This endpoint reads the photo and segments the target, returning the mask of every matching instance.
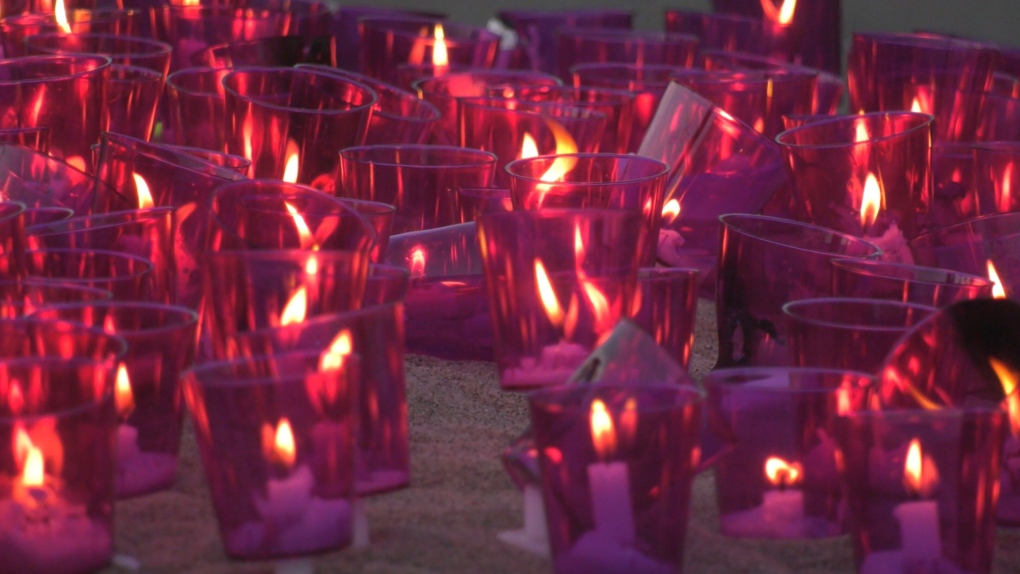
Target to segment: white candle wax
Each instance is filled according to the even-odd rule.
[[[902,232],[898,227],[894,220],[885,231],[879,236],[866,236],[865,239],[879,247],[882,251],[881,261],[894,262],[908,264],[913,264],[914,262],[910,249],[905,237]]]
[[[533,386],[565,383],[581,364],[591,355],[589,350],[577,344],[562,341],[559,343],[543,347],[538,359],[527,357],[521,359],[518,367],[506,369],[501,372],[500,377],[502,384],[506,386]]]
[[[635,541],[636,533],[630,495],[630,487],[628,470],[626,464],[621,462],[609,463],[598,462],[588,466],[587,470],[595,529],[607,538],[621,545],[632,545]]]
[[[555,571],[564,574],[674,574],[677,570],[674,566],[656,560],[645,555],[633,548],[626,547],[609,537],[604,531],[594,530],[586,533],[568,550],[555,558]]]
[[[824,532],[828,530],[825,521],[808,518],[804,516],[803,492],[798,489],[787,489],[783,491],[773,490],[765,492],[762,505],[746,511],[720,515],[720,530],[728,536],[765,538],[797,538],[811,535],[816,532]]]
[[[523,494],[523,529],[501,532],[498,536],[501,541],[521,549],[540,556],[549,556],[548,533],[544,504],[540,487],[536,485],[524,485]]]
[[[899,504],[892,512],[899,523],[903,557],[904,563],[909,565],[937,561],[941,556],[941,542],[939,532],[939,520],[938,507],[936,501],[919,501]]]
[[[791,523],[800,523],[804,517],[804,508],[803,493],[797,489],[788,489],[786,490],[772,490],[764,493],[762,509],[765,522],[774,524]]]
[[[117,440],[118,438],[116,489],[118,496],[132,496],[159,485],[172,483],[176,475],[176,457],[166,454],[145,452],[139,448],[137,439],[138,433],[137,428],[125,423],[118,425]]]

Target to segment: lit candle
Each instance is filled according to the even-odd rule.
[[[860,217],[865,239],[879,247],[883,251],[882,260],[909,264],[913,264],[913,258],[905,237],[895,221],[890,221],[885,230],[879,235],[875,229],[884,201],[884,189],[876,176],[868,172],[863,188],[861,202]]]
[[[805,517],[803,492],[799,488],[795,488],[802,480],[802,466],[797,463],[790,463],[779,457],[771,456],[764,463],[764,475],[773,488],[764,493],[762,505],[747,511],[730,513],[720,517],[721,528],[724,533],[734,536],[774,538],[796,538],[809,536],[815,531],[825,527],[823,521],[816,521]]]
[[[61,481],[46,474],[46,458],[25,429],[20,427],[15,430],[16,458],[21,459],[22,471],[15,479],[11,499],[0,502],[0,556],[6,565],[12,565],[25,571],[59,574],[100,568],[108,561],[112,550],[112,539],[107,529],[90,519],[83,504],[73,504],[66,500],[58,489]]]
[[[134,396],[131,385],[131,378],[125,365],[121,364],[118,369],[116,377],[114,397],[120,423],[117,429],[117,494],[121,497],[132,496],[149,491],[161,485],[172,483],[176,475],[176,457],[162,453],[144,452],[139,445],[139,429],[127,422],[135,407]]]

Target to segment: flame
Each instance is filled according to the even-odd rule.
[[[32,444],[30,439],[27,448],[27,454],[21,476],[21,481],[24,486],[29,487],[40,487],[44,485],[45,479],[45,462],[42,452]]]
[[[998,207],[998,212],[1005,213],[1010,211],[1011,195],[1011,188],[1013,176],[1014,166],[1012,161],[1007,164],[1002,173],[1001,190],[997,199]]]
[[[535,269],[536,281],[539,295],[548,317],[555,327],[559,327],[563,325],[564,317],[564,313],[559,303],[543,264],[540,260],[536,259],[534,265]]]
[[[994,357],[989,357],[989,364],[997,376],[1005,394],[1005,404],[1009,419],[1011,431],[1014,436],[1020,436],[1020,393],[1017,392],[1018,382],[1018,376],[1011,368],[1002,361]]]
[[[770,0],[761,0],[761,5],[763,9],[765,19],[781,25],[787,25],[791,23],[795,13],[797,0],[784,0],[781,6],[777,8]]]
[[[875,223],[881,208],[882,200],[882,189],[877,179],[874,174],[869,173],[866,180],[862,196],[860,214],[862,226],[866,228]]]
[[[54,15],[56,23],[62,32],[66,34],[72,33],[71,27],[68,21],[64,0],[56,0],[54,7]]]
[[[282,181],[289,183],[297,183],[298,179],[299,165],[299,161],[300,155],[297,143],[292,140],[288,140],[286,148],[286,161]]]
[[[662,226],[667,226],[674,222],[681,212],[681,207],[679,202],[675,197],[666,202],[662,210]]]
[[[117,412],[121,418],[127,418],[133,410],[135,406],[129,377],[125,365],[121,364],[118,368],[116,375],[114,398]]]
[[[282,314],[280,318],[280,326],[285,326],[301,322],[305,319],[307,312],[308,294],[305,286],[301,286],[291,297],[285,306]]]
[[[855,134],[854,143],[860,143],[867,142],[871,137],[867,126],[867,122],[863,119],[857,119],[855,122]]]
[[[909,444],[904,467],[904,485],[912,494],[920,496],[930,494],[938,480],[938,473],[930,457],[924,456],[918,439],[914,437]]]
[[[1006,298],[1006,294],[1000,278],[994,265],[990,259],[986,261],[988,277],[993,283],[992,294],[993,298],[1001,299],[1002,298]]]
[[[525,159],[536,157],[540,155],[534,138],[529,132],[524,132],[521,149],[520,158]]]
[[[8,405],[12,414],[15,415],[19,415],[25,407],[25,398],[20,383],[15,379],[11,384],[8,391]]]
[[[288,418],[282,418],[277,425],[273,441],[273,458],[281,463],[288,469],[292,467],[296,460],[296,447],[294,435],[290,424]]]
[[[615,449],[616,445],[616,437],[613,422],[611,417],[607,410],[606,406],[602,400],[596,399],[592,404],[590,414],[590,426],[594,446],[600,458],[605,459],[609,457]]]
[[[410,253],[410,277],[421,277],[425,275],[426,255],[425,248],[419,245],[413,248]]]
[[[764,470],[766,477],[770,483],[781,488],[794,485],[799,481],[802,473],[802,468],[800,464],[796,463],[789,463],[778,457],[769,457],[765,462]]]
[[[145,209],[154,207],[155,203],[148,185],[145,179],[139,173],[133,173],[132,176],[135,184],[139,209]]]
[[[297,232],[299,237],[299,241],[301,249],[307,249],[318,250],[318,246],[315,241],[314,236],[302,215],[298,211],[290,202],[284,201],[284,205],[288,213],[294,221]]]
[[[555,155],[560,156],[567,154],[575,154],[578,150],[576,142],[568,130],[559,123],[549,118],[545,118],[545,122],[552,132],[556,143]],[[577,157],[557,157],[549,168],[539,179],[545,182],[555,182],[560,181],[573,170],[577,162]]]
[[[921,113],[922,111],[921,104],[918,98],[914,97],[911,105],[910,112]]]
[[[448,67],[449,61],[444,29],[441,23],[437,23],[435,27],[434,38],[435,42],[433,47],[432,62],[435,67]]]
[[[321,372],[332,371],[338,371],[343,367],[344,359],[352,353],[352,341],[350,332],[345,328],[336,335],[325,352],[320,357],[319,369]]]

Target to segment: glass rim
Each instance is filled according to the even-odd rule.
[[[32,415],[0,415],[0,426],[14,425],[20,423],[29,423],[52,418],[61,419],[70,417],[99,408],[106,401],[113,401],[114,385],[111,384],[98,396],[90,400],[83,401],[78,404],[60,409],[48,410]],[[78,357],[64,358],[56,356],[35,356],[33,357],[21,357],[14,359],[6,359],[0,358],[0,366],[4,367],[30,365],[65,365],[69,368],[74,367],[91,366],[105,370],[112,376],[117,365],[109,361]]]
[[[995,285],[992,281],[985,277],[950,269],[868,259],[840,258],[831,260],[832,265],[852,273],[885,279],[902,280],[914,284],[944,287],[985,287]],[[935,271],[953,275],[968,281],[965,283],[950,283],[919,279],[899,277],[891,274],[883,274],[880,270],[885,268],[903,269],[908,271],[913,270]]]
[[[892,419],[896,422],[907,422],[913,419],[960,419],[986,417],[990,420],[1001,417],[1007,419],[1007,413],[1000,408],[991,405],[986,406],[970,404],[965,405],[932,409],[926,409],[921,407],[888,409],[870,408],[855,410],[837,416],[837,420],[866,419],[878,420],[883,419]]]
[[[442,113],[434,104],[418,97],[415,93],[360,73],[344,69],[334,68],[322,64],[300,63],[293,67],[301,69],[310,69],[340,78],[350,79],[373,89],[379,98],[378,105],[384,93],[389,96],[398,98],[402,101],[413,101],[418,108],[427,112],[427,114],[418,116],[408,116],[386,110],[373,109],[373,117],[379,116],[385,118],[404,122],[425,124],[437,121],[441,118]]]
[[[152,51],[138,51],[106,53],[101,55],[124,57],[134,56],[139,58],[172,54],[173,47],[169,44],[158,40],[136,36],[102,33],[67,34],[58,32],[46,32],[26,37],[23,42],[32,49],[41,50],[50,48],[37,45],[39,41],[53,39],[65,39],[69,41],[74,38],[90,40],[92,39],[107,40],[129,44],[136,44],[149,47]],[[82,49],[77,51],[66,51],[46,52],[54,54],[96,54]]]
[[[638,284],[673,280],[680,278],[691,280],[697,280],[701,274],[700,270],[696,268],[676,267],[642,267],[638,269],[637,280]]]
[[[181,373],[180,379],[184,385],[192,385],[202,388],[233,388],[279,384],[290,386],[304,383],[306,377],[332,374],[351,373],[347,368],[323,373],[318,370],[301,373],[283,372],[272,374],[261,374],[253,376],[214,376],[213,380],[201,380],[200,376],[207,373],[211,374],[236,366],[276,360],[304,360],[315,359],[317,364],[324,354],[329,353],[328,349],[318,349],[314,350],[294,350],[278,353],[221,360],[213,360],[196,363]],[[360,355],[354,351],[344,357],[345,365],[352,363],[356,365],[360,362]]]
[[[648,41],[657,45],[682,45],[688,42],[700,42],[698,36],[689,33],[675,32],[666,30],[610,28],[604,27],[576,26],[564,26],[557,29],[557,34],[561,39],[565,36],[572,36],[573,38],[592,39],[608,38],[621,41],[634,40]]]
[[[1006,239],[1020,235],[1020,212],[1007,212],[1005,213],[994,213],[976,217],[960,222],[930,230],[920,234],[910,240],[910,246],[923,238],[922,244],[945,236],[947,232],[951,234],[976,225],[980,226],[990,221],[1008,221],[1012,219],[1018,219],[1017,230],[1003,236],[999,236],[990,239],[984,237],[953,245],[968,245]],[[936,242],[932,247],[942,247],[946,246]]]
[[[894,138],[907,137],[920,130],[931,129],[934,124],[935,119],[934,115],[920,112],[902,111],[878,111],[862,114],[852,114],[837,116],[827,120],[822,120],[799,126],[784,131],[775,136],[775,141],[781,148],[796,149],[826,149],[849,148],[860,145],[867,145],[890,140]],[[871,119],[881,117],[900,117],[917,118],[920,122],[901,131],[860,141],[839,141],[824,143],[797,143],[785,140],[792,134],[800,132],[829,127],[833,125],[854,122],[860,119]]]
[[[888,32],[852,32],[851,37],[851,50],[859,41],[871,44],[890,45],[924,49],[965,52],[975,50],[985,52],[989,52],[993,50],[988,44],[983,42],[932,33]]]
[[[415,144],[376,144],[372,145],[354,146],[340,150],[340,158],[353,162],[399,168],[403,167],[408,168],[436,170],[445,169],[472,168],[487,166],[495,166],[498,158],[495,154],[475,148],[462,147],[449,145]],[[390,150],[395,153],[413,151],[442,153],[446,159],[456,156],[468,158],[475,160],[452,164],[402,163],[392,160],[378,160],[364,159],[361,155]]]
[[[460,97],[428,88],[447,83],[464,77],[473,78],[481,78],[485,87],[509,83],[516,79],[529,79],[553,80],[552,85],[562,86],[564,81],[556,76],[542,72],[523,70],[503,70],[488,68],[470,68],[437,76],[421,78],[412,83],[412,88],[419,93],[451,98]],[[487,80],[497,80],[492,83]]]
[[[913,329],[929,317],[940,312],[937,308],[923,304],[883,299],[855,298],[847,297],[816,297],[789,301],[783,304],[782,311],[786,317],[799,323],[845,330],[894,333],[898,332],[905,333]],[[825,319],[821,319],[803,314],[802,309],[824,304],[828,307],[843,306],[867,306],[906,310],[911,310],[927,314],[920,317],[914,324],[901,326],[878,324],[871,324],[864,322],[846,323]]]
[[[664,181],[670,170],[668,166],[663,162],[650,157],[632,154],[580,152],[576,153],[540,155],[528,158],[518,158],[507,163],[504,167],[505,172],[514,180],[558,187],[608,187],[629,184],[638,184],[650,182],[660,178]],[[547,182],[538,177],[524,175],[513,170],[525,165],[551,163],[563,157],[586,161],[590,161],[592,165],[596,165],[618,161],[631,162],[639,166],[646,165],[652,168],[659,168],[654,173],[616,180],[595,182],[589,181],[563,181]]]
[[[352,115],[369,111],[376,105],[379,97],[375,90],[368,86],[359,82],[339,76],[321,73],[307,68],[287,68],[260,66],[248,66],[239,68],[232,68],[219,80],[224,90],[224,97],[228,94],[241,100],[263,108],[291,113],[314,115],[337,116]],[[243,74],[307,74],[349,84],[365,94],[367,101],[361,104],[351,104],[350,108],[341,110],[333,109],[321,109],[277,104],[264,99],[260,96],[243,94],[227,84],[230,80]]]
[[[322,325],[330,325],[334,323],[343,323],[365,317],[380,316],[392,313],[398,306],[402,308],[405,303],[401,300],[363,306],[359,309],[330,313],[309,317],[304,321],[280,327],[267,327],[230,334],[229,340],[234,341],[264,337],[274,334],[298,331],[308,328],[312,328]],[[282,354],[297,352],[317,353],[321,355],[326,349],[285,350]]]
[[[122,359],[129,349],[126,341],[123,337],[107,332],[101,328],[88,326],[78,322],[62,319],[49,319],[32,316],[23,316],[9,319],[0,319],[0,325],[35,325],[43,328],[72,329],[77,333],[89,335],[108,340],[115,344],[116,348],[110,350],[110,356],[102,359],[94,359],[89,357],[75,356],[70,357],[105,363]],[[56,355],[37,355],[34,357],[0,358],[0,364],[13,360],[35,358],[60,358]]]
[[[130,260],[147,267],[129,275],[102,277],[74,278],[70,277],[59,277],[53,278],[59,281],[76,283],[115,282],[130,280],[141,277],[155,270],[155,264],[147,258],[119,251],[91,248],[44,248],[28,250],[25,253],[26,257],[30,257],[34,254],[83,254],[102,255],[114,260]],[[34,275],[29,272],[28,277],[39,278],[47,278],[43,275]]]
[[[104,145],[114,145],[126,150],[129,154],[142,156],[149,160],[171,167],[175,170],[182,170],[207,177],[212,177],[222,180],[220,185],[242,181],[252,181],[245,179],[241,179],[242,175],[235,171],[205,160],[199,157],[174,148],[146,141],[127,135],[103,130],[100,134],[100,151]]]
[[[540,210],[525,210],[484,212],[478,215],[477,223],[492,221],[494,223],[503,220],[531,221],[536,222],[540,220],[563,219],[578,217],[594,219],[608,219],[613,218],[623,220],[633,218],[637,221],[643,221],[641,210],[637,208],[630,209],[616,208],[577,208],[544,208]],[[470,222],[461,225],[471,225]]]
[[[24,231],[27,236],[46,237],[83,233],[120,227],[126,225],[136,224],[149,221],[157,221],[163,217],[168,216],[172,219],[177,208],[166,206],[157,206],[155,207],[134,209],[75,216],[63,220],[27,226]],[[86,223],[96,223],[98,220],[101,224],[78,228],[69,226]],[[137,215],[136,219],[128,219],[133,215]]]
[[[401,24],[417,25],[424,24],[442,24],[446,36],[445,40],[449,46],[482,44],[488,42],[499,42],[500,36],[483,27],[424,16],[412,16],[404,17],[389,15],[367,15],[359,18],[359,27],[364,26],[375,32],[391,33],[396,37],[416,39],[424,38],[415,31],[397,27]],[[434,37],[425,36],[426,41]],[[456,36],[464,34],[459,38],[450,36]]]
[[[16,67],[41,62],[67,60],[81,62],[93,60],[101,62],[95,68],[69,73],[56,74],[38,78],[10,80],[0,80],[0,86],[13,86],[58,81],[74,80],[96,74],[111,66],[113,60],[108,56],[96,54],[61,53],[63,54],[50,54],[0,59],[0,67],[4,67],[13,63]]]
[[[767,221],[773,223],[809,230],[813,233],[817,233],[841,237],[846,241],[873,248],[875,252],[860,258],[868,258],[879,257],[883,252],[878,246],[864,239],[836,230],[798,221],[769,216],[743,213],[721,214],[718,219],[725,227],[745,236],[780,247],[811,253],[836,256],[840,258],[847,258],[845,254],[841,254],[829,251],[823,251],[780,242],[770,238],[733,225],[734,220]]]
[[[707,397],[706,391],[691,384],[652,383],[637,385],[618,383],[595,383],[588,385],[564,384],[532,390],[525,395],[530,408],[541,408],[545,410],[562,405],[563,399],[572,399],[586,395],[593,398],[598,396],[599,391],[611,392],[630,391],[635,395],[650,392],[662,393],[667,391],[679,400],[675,403],[659,403],[642,407],[636,406],[636,413],[660,413],[672,410],[692,407],[697,408]],[[560,413],[574,413],[588,410],[589,406],[580,404],[561,408]]]
[[[734,367],[718,369],[706,373],[701,383],[707,390],[711,387],[728,389],[735,388],[745,388],[746,382],[740,382],[728,380],[737,377],[746,377],[750,380],[766,379],[778,375],[837,375],[850,376],[867,383],[857,388],[871,391],[876,385],[878,380],[876,375],[861,371],[828,367],[768,366],[751,366],[749,367]],[[753,391],[758,392],[780,394],[826,394],[834,392],[844,387],[820,388],[792,388],[788,386],[778,387],[763,387],[750,387]]]
[[[218,99],[223,99],[223,95],[218,91],[202,91],[182,86],[178,81],[181,77],[219,74],[220,77],[215,79],[215,83],[219,83],[226,74],[230,72],[231,68],[217,68],[202,66],[190,67],[170,72],[167,76],[166,81],[167,86],[173,90],[189,95],[193,96],[214,97]]]
[[[115,336],[148,336],[185,330],[193,325],[197,325],[199,317],[196,311],[185,306],[143,301],[103,300],[99,301],[71,302],[43,306],[27,317],[43,320],[53,320],[64,321],[84,325],[89,328],[101,329],[105,333]],[[61,317],[50,319],[43,316],[45,312],[84,309],[87,308],[123,309],[144,311],[155,310],[173,315],[173,319],[165,319],[163,324],[153,328],[131,329],[119,329],[114,332],[109,332],[101,327],[92,327],[72,319]]]

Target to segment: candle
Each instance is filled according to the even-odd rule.
[[[731,513],[720,517],[721,530],[728,535],[750,537],[777,538],[791,538],[810,537],[815,530],[827,528],[823,521],[804,517],[804,496],[802,490],[793,487],[800,483],[803,472],[799,463],[789,463],[781,458],[773,456],[765,460],[764,471],[767,481],[776,487],[765,492],[762,505],[747,511]]]
[[[884,231],[879,235],[875,229],[881,210],[884,195],[884,191],[876,176],[868,172],[863,188],[860,213],[861,222],[864,232],[864,238],[882,249],[882,261],[914,264],[913,258],[905,237],[895,221],[891,221]]]
[[[523,502],[524,520],[523,529],[501,532],[498,536],[501,541],[539,556],[548,557],[549,553],[548,528],[546,522],[545,509],[540,486],[536,484],[526,484],[523,489]]]
[[[58,574],[99,568],[108,562],[112,546],[112,539],[108,530],[88,516],[85,505],[72,503],[65,499],[59,490],[60,481],[46,475],[46,460],[41,450],[34,444],[30,435],[19,427],[16,440],[23,458],[21,475],[16,478],[11,499],[0,502],[0,555],[5,564],[18,566],[24,571]]]
[[[1008,364],[995,357],[989,357],[989,363],[998,378],[1004,393],[1003,409],[1008,413],[1010,432],[1004,442],[1000,486],[1000,496],[997,514],[999,521],[1014,524],[1020,522],[1020,392],[1018,392],[1018,376]],[[990,274],[995,272],[990,260],[988,263]]]

